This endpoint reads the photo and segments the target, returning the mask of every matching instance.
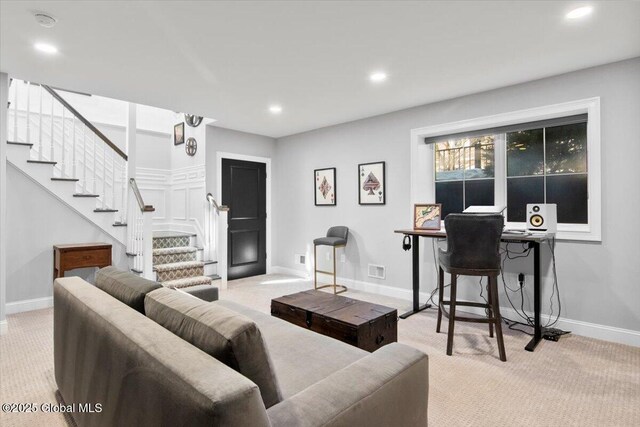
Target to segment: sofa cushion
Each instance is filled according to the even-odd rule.
[[[183,288],[175,288],[179,291],[184,292],[205,301],[209,302],[218,300],[219,292],[217,287],[210,284],[205,285],[200,285],[190,286]]]
[[[366,351],[334,339],[292,324],[280,319],[227,300],[221,300],[209,304],[216,306],[225,307],[235,311],[253,320],[258,326],[267,345],[273,364],[283,398],[287,399],[345,367],[370,354]]]
[[[96,286],[105,292],[141,313],[144,314],[144,303],[145,295],[149,292],[162,287],[161,285],[156,282],[148,280],[130,272],[119,270],[112,266],[108,266],[99,270],[96,275]]]
[[[145,299],[145,310],[148,317],[182,338],[240,373],[252,381],[259,387],[264,404],[267,408],[282,400],[280,391],[271,360],[260,331],[254,322],[242,315],[226,308],[212,304],[174,290],[163,288],[149,293]]]

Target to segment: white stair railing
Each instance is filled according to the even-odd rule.
[[[145,205],[136,182],[134,178],[130,178],[129,206],[132,207],[128,210],[127,245],[127,251],[129,255],[133,257],[133,269],[144,277],[150,280],[154,280],[152,256],[153,256],[153,237],[152,224],[154,207],[149,205]]]
[[[206,199],[207,202],[205,211],[206,215],[205,228],[205,258],[209,260],[214,260],[218,261],[217,271],[224,281],[226,281],[227,269],[227,230],[228,214],[229,208],[224,205],[219,205],[213,197],[211,193],[208,193]]]
[[[97,194],[96,208],[103,210],[115,210],[120,212],[119,216],[121,223],[125,221],[123,214],[126,210],[124,204],[127,200],[127,155],[66,101],[53,89],[44,85],[13,79],[9,93],[10,104],[8,110],[8,141],[33,144],[31,152],[31,160],[56,162],[54,177],[78,179],[76,191],[87,194]]]

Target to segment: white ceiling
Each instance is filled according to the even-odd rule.
[[[633,57],[640,56],[640,2],[535,2],[476,1],[464,2],[220,2],[176,1],[140,2],[2,1],[0,8],[0,70],[18,78],[47,83],[51,85],[216,118],[218,126],[277,137],[440,100]],[[594,5],[594,14],[581,22],[568,22],[563,18],[567,11],[584,4]],[[59,19],[52,30],[38,26],[31,12],[44,10]],[[36,40],[55,44],[61,52],[54,56],[46,56],[33,50]],[[388,73],[389,80],[374,86],[367,76],[378,69]],[[267,111],[269,104],[280,103],[284,112],[276,116]]]

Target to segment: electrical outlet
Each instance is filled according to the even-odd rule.
[[[341,254],[340,257],[340,261],[341,263],[345,263],[346,261],[346,256],[345,254]]]
[[[330,253],[328,252],[326,252],[325,255],[326,260],[329,261],[331,260]]]

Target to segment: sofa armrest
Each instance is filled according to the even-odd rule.
[[[266,411],[273,426],[301,427],[338,426],[426,426],[427,422],[428,380],[428,358],[424,353],[411,347],[396,343],[386,346],[340,370],[293,396],[271,407]]]

